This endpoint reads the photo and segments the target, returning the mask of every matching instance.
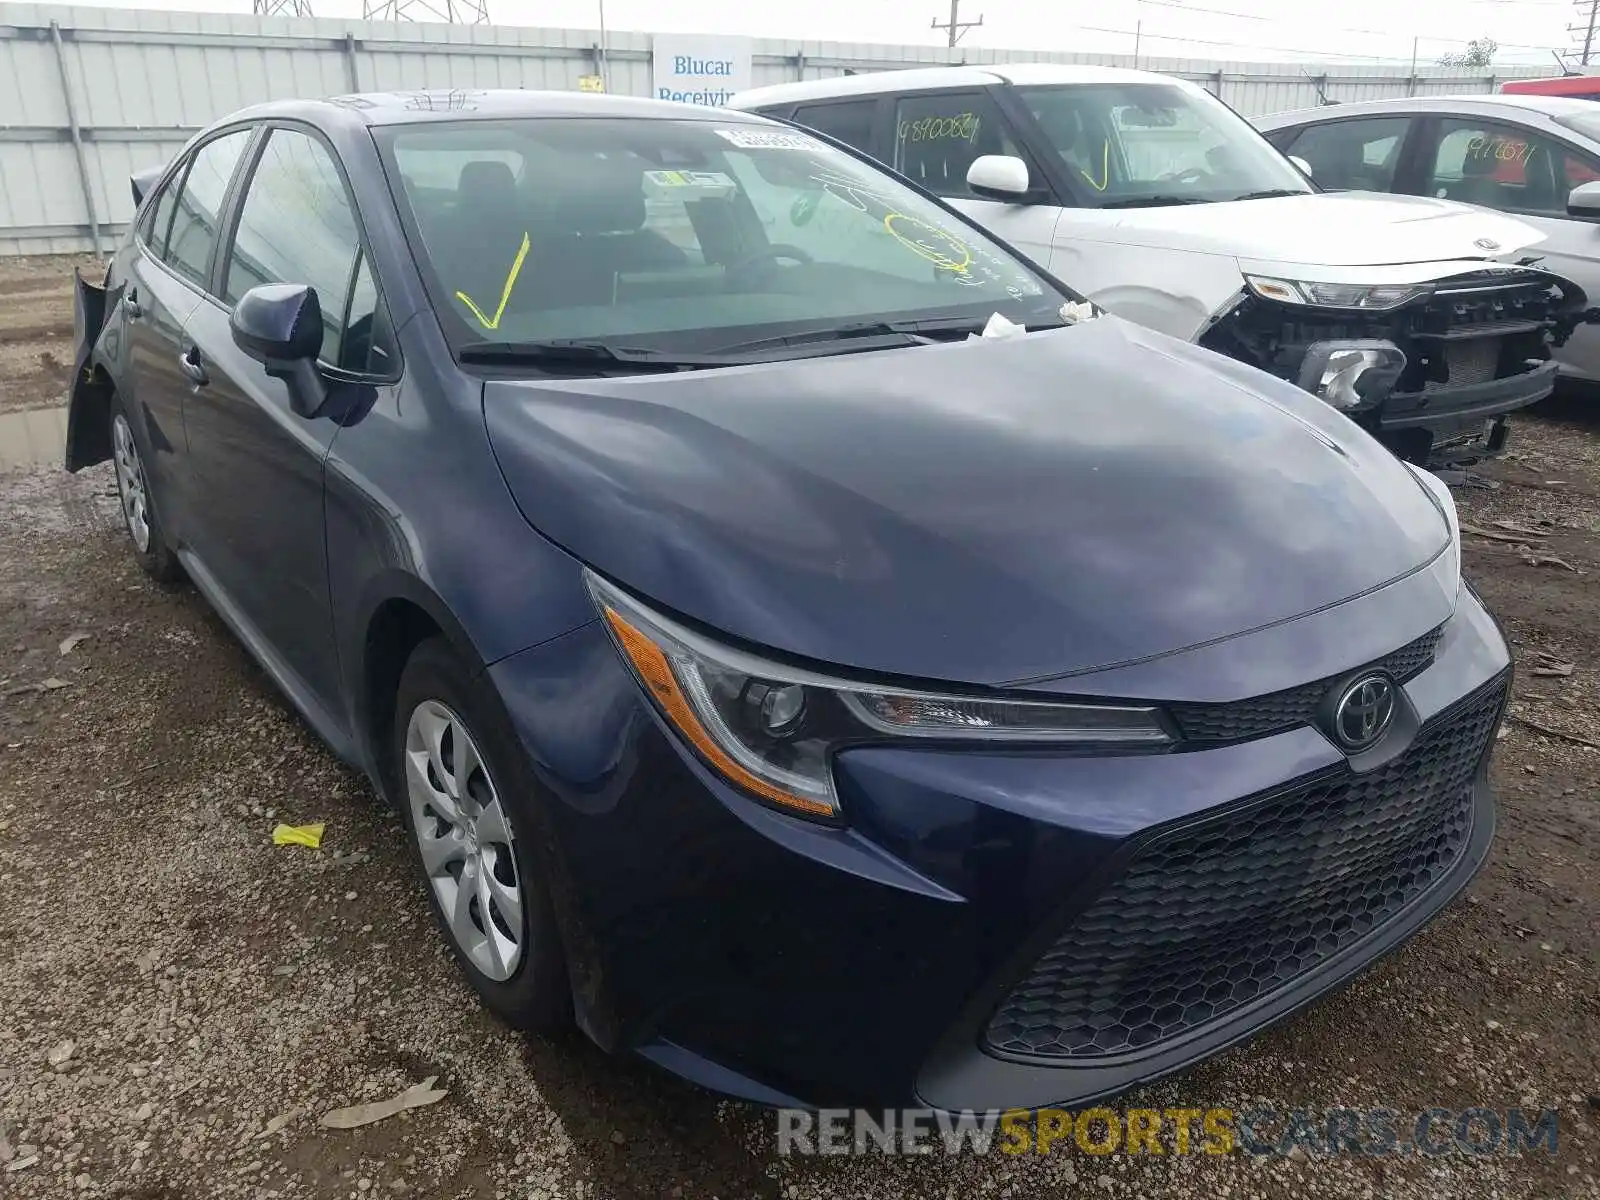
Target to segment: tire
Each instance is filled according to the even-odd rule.
[[[182,568],[168,542],[153,501],[145,468],[146,457],[120,396],[114,395],[109,406],[109,437],[124,529],[128,533],[138,563],[152,579],[164,584],[176,582],[183,577]]]
[[[472,674],[443,638],[433,637],[416,646],[403,670],[396,697],[392,768],[397,795],[436,922],[462,970],[487,1007],[514,1028],[553,1033],[571,1022],[571,996],[565,959],[541,863],[539,828],[532,808],[535,785],[524,753],[486,681]]]

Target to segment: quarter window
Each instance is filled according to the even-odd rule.
[[[877,100],[868,100],[803,107],[796,110],[794,120],[865,153],[872,153]]]
[[[1303,159],[1310,165],[1314,182],[1328,190],[1363,190],[1385,192],[1392,191],[1401,153],[1410,127],[1409,117],[1336,121],[1306,128],[1288,145],[1287,152]]]
[[[970,198],[974,195],[966,181],[967,170],[977,157],[990,154],[1020,156],[1020,151],[1005,129],[1002,116],[985,94],[969,92],[921,94],[900,98],[896,105],[894,167],[918,184],[940,196]]]
[[[225,299],[233,304],[250,288],[267,283],[307,284],[317,293],[324,323],[321,358],[325,363],[343,366],[347,308],[359,264],[364,267],[355,210],[330,152],[316,139],[295,129],[272,129],[246,191],[227,267]],[[364,285],[371,300],[363,302],[369,318],[377,302],[369,274]],[[359,349],[352,345],[352,355],[364,360],[366,355],[364,343]],[[368,320],[361,341],[369,340],[372,321]]]
[[[175,205],[175,200],[182,173],[180,169],[162,187],[149,212],[143,234],[146,245],[150,252],[160,259],[164,256]]]
[[[1595,161],[1528,129],[1448,118],[1440,122],[1438,143],[1427,190],[1435,196],[1509,211],[1556,216],[1565,215],[1567,194],[1574,185],[1598,177]]]
[[[240,129],[207,142],[195,154],[182,184],[170,223],[170,233],[165,244],[163,257],[174,270],[202,288],[207,285],[212,252],[216,245],[221,208],[234,172],[252,134],[250,129]],[[157,220],[162,218],[158,207]]]

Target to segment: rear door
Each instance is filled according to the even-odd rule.
[[[138,235],[121,301],[128,341],[130,370],[124,401],[142,427],[146,445],[145,468],[168,537],[181,546],[193,531],[193,496],[185,462],[187,446],[182,407],[192,384],[181,363],[186,323],[199,303],[216,238],[217,223],[233,175],[252,134],[247,127],[224,133],[196,147],[179,165],[152,204]]]
[[[190,355],[203,369],[207,380],[190,394],[186,415],[194,474],[205,513],[205,539],[199,551],[204,567],[258,641],[257,650],[281,673],[291,694],[337,713],[339,671],[331,618],[323,512],[323,463],[340,426],[328,418],[307,419],[293,413],[287,387],[234,345],[229,322],[233,305],[253,286],[270,283],[309,285],[317,292],[323,315],[322,369],[329,377],[346,382],[388,373],[397,363],[352,199],[334,150],[308,127],[276,123],[267,133],[235,209],[232,232],[219,256],[210,294],[189,321]]]

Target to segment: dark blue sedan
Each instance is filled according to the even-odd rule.
[[[1334,986],[1421,927],[1483,863],[1494,823],[1485,769],[1508,687],[1508,649],[1461,573],[1450,493],[1293,385],[1098,312],[951,209],[838,144],[757,117],[612,97],[455,92],[268,104],[208,128],[161,175],[135,182],[139,212],[102,285],[82,282],[67,468],[112,460],[133,549],[154,577],[192,579],[316,731],[404,813],[441,931],[487,1006],[522,1028],[575,1022],[593,1039],[725,1092],[773,1104],[917,1102],[952,1110],[1083,1102],[1177,1068],[1248,1035]]]

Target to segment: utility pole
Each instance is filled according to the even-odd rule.
[[[1581,46],[1580,55],[1581,66],[1589,66],[1591,54],[1596,48],[1595,41],[1597,18],[1600,14],[1600,0],[1573,0],[1579,22],[1568,29],[1574,36],[1575,42]]]
[[[959,19],[960,0],[950,0],[950,12],[948,22],[943,24],[935,19],[931,21],[930,28],[937,29],[946,29],[948,33],[948,46],[954,48],[967,29],[983,26],[983,18],[981,14],[975,21],[963,22]],[[1600,4],[1600,0],[1594,1]]]

